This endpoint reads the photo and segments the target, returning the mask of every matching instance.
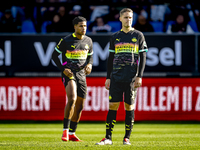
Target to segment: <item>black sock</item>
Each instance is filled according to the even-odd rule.
[[[117,111],[113,110],[109,110],[107,115],[106,126],[106,137],[107,139],[111,139],[113,129],[116,122],[116,117]]]
[[[130,138],[131,132],[133,127],[134,119],[134,110],[130,111],[126,111],[125,126],[125,131],[126,133],[124,138]]]
[[[71,119],[68,119],[64,118],[63,123],[63,127],[64,129],[68,129],[69,127],[69,126]]]
[[[75,132],[77,127],[78,122],[72,122],[71,120],[70,125],[69,131],[71,132]]]

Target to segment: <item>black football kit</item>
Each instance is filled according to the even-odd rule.
[[[60,39],[60,41],[55,48],[55,49],[52,55],[52,58],[56,64],[59,69],[61,70],[62,74],[62,80],[65,87],[67,85],[69,80],[75,80],[77,84],[77,94],[79,97],[86,98],[87,90],[86,80],[86,76],[83,68],[88,64],[92,64],[93,62],[93,56],[92,58],[93,52],[93,46],[91,38],[85,35],[82,39],[78,39],[75,34],[76,33],[74,33]],[[72,73],[73,71],[74,76],[70,78],[63,74],[63,72],[65,68],[71,69]],[[62,55],[62,65],[58,57],[61,53]]]
[[[124,94],[124,101],[128,104],[133,104],[136,94],[136,90],[134,87],[134,82],[137,76],[138,77],[142,77],[145,66],[146,60],[146,53],[148,50],[143,33],[135,29],[134,29],[126,33],[122,31],[123,30],[117,32],[112,35],[110,39],[109,56],[107,66],[107,79],[111,79],[110,88],[110,93],[109,98],[110,102],[118,102],[123,100],[123,92]],[[140,57],[140,61],[139,63],[139,59]]]

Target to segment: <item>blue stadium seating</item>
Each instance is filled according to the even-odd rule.
[[[150,23],[153,27],[154,28],[154,32],[163,32],[163,22],[157,21],[151,21]]]
[[[112,32],[116,32],[120,30],[121,30],[121,22],[119,21],[108,21],[108,23],[106,23],[112,27],[112,31],[111,29]]]
[[[25,33],[32,33],[32,34],[36,33],[36,32],[33,22],[30,20],[25,20],[22,24],[22,31],[20,32]]]
[[[195,32],[199,32],[198,29],[197,25],[195,21],[189,21],[188,23],[194,31]]]
[[[41,33],[47,33],[46,29],[47,25],[49,25],[53,22],[49,21],[44,21],[41,27]]]
[[[194,32],[199,32],[198,29],[197,25],[195,21],[189,21],[188,24],[190,25]],[[170,24],[171,25],[175,23],[175,21],[174,21],[168,21],[166,25],[166,32]]]

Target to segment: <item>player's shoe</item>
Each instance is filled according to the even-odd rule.
[[[68,133],[68,129],[67,129],[63,131],[62,138],[61,136],[62,141],[68,141],[69,139]]]
[[[75,134],[71,134],[73,135],[69,135],[69,141],[82,142],[84,142],[78,138]]]
[[[97,145],[112,145],[112,141],[113,140],[104,138],[98,143],[95,144]]]
[[[128,138],[124,138],[123,143],[125,145],[131,145],[130,140]]]

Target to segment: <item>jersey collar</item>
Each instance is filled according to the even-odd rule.
[[[76,36],[74,32],[72,35],[75,39]]]
[[[131,28],[131,30],[129,31],[130,32],[130,31],[133,31],[136,30],[134,28]],[[122,29],[120,31],[124,32],[125,33]],[[128,33],[128,32],[127,32]]]
[[[81,39],[77,38],[77,36],[75,34],[75,32],[73,33],[72,34],[73,37],[78,39],[81,40],[86,36],[84,35],[85,36]]]

